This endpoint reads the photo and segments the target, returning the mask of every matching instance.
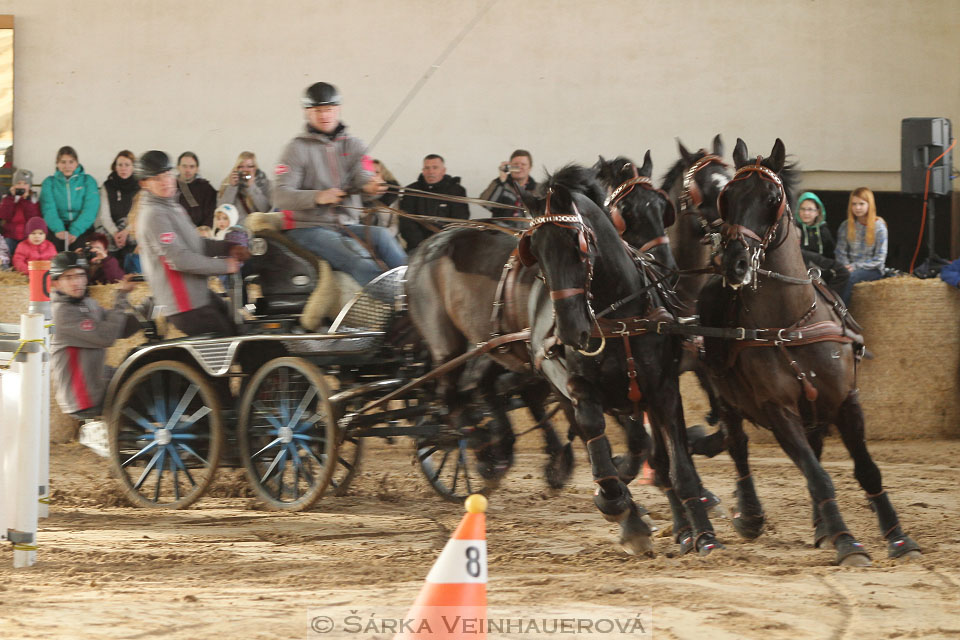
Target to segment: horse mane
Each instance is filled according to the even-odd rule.
[[[692,164],[704,157],[707,153],[701,149],[693,154],[693,162],[687,164],[682,157],[669,169],[662,180],[661,189],[668,192]]]
[[[552,175],[548,173],[544,188],[544,194],[552,188],[557,195],[564,190],[570,192],[579,193],[587,197],[602,209],[606,193],[598,178],[597,170],[573,163],[564,166]],[[562,204],[570,204],[568,200]]]

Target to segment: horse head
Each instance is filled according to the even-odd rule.
[[[780,244],[791,223],[789,201],[796,178],[795,167],[785,164],[785,149],[783,143],[778,137],[768,158],[748,158],[747,145],[738,138],[733,155],[736,171],[734,176],[721,191],[717,201],[717,209],[723,223],[721,229],[722,240],[720,269],[726,283],[735,288],[753,283],[767,252]]]
[[[688,211],[696,213],[700,218],[703,227],[720,224],[716,204],[720,192],[730,179],[729,167],[723,160],[724,146],[719,133],[713,138],[712,151],[701,149],[696,152],[689,152],[678,139],[678,147],[681,158],[665,179],[663,188],[669,191],[674,182],[683,174],[678,197],[682,213]]]
[[[615,225],[618,217],[623,220],[622,238],[641,251],[653,253],[658,261],[670,268],[676,267],[665,231],[675,221],[675,211],[672,201],[665,192],[655,187],[650,179],[653,167],[649,149],[645,154],[643,164],[638,167],[631,159],[621,156],[609,161],[600,156],[594,167],[602,184],[607,188],[608,195],[605,203],[609,209]]]
[[[598,256],[596,236],[581,213],[581,207],[594,206],[587,198],[560,185],[548,187],[545,197],[526,202],[533,218],[531,226],[521,237],[519,248],[520,259],[526,266],[539,265],[544,283],[553,303],[556,321],[556,334],[562,343],[577,349],[587,349],[594,322],[593,311],[590,305],[593,264]]]

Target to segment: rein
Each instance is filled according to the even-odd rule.
[[[474,204],[482,206],[494,206],[500,208],[509,209],[522,212],[529,215],[529,211],[526,207],[520,206],[503,204],[482,199],[463,196],[455,196],[430,192],[409,187],[387,184],[387,191],[396,193],[401,197],[406,194],[414,195],[423,198],[440,200],[459,203]]]

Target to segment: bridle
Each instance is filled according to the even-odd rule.
[[[593,275],[593,264],[590,256],[591,248],[596,249],[597,244],[594,232],[585,222],[575,203],[571,200],[573,214],[550,214],[550,201],[553,193],[552,189],[547,192],[544,215],[532,218],[530,227],[521,234],[518,249],[518,257],[523,265],[529,267],[535,265],[537,260],[530,250],[530,244],[535,231],[546,224],[550,224],[575,231],[578,235],[578,247],[581,261],[585,263],[587,273],[584,286],[580,288],[570,288],[550,291],[551,300],[561,300],[581,294],[587,296],[588,304],[591,297],[590,286]]]
[[[626,228],[619,205],[622,200],[638,186],[646,190],[659,194],[667,204],[667,209],[664,213],[663,222],[664,229],[671,226],[675,220],[676,214],[673,203],[666,192],[656,187],[649,177],[639,175],[635,164],[629,163],[633,172],[633,177],[625,181],[610,193],[604,202],[604,206],[609,210],[611,218],[618,232],[622,235]],[[643,253],[657,246],[670,243],[667,235],[661,235],[646,242],[643,246],[639,248],[639,252]]]
[[[701,148],[700,153],[706,154],[690,166],[683,176],[679,201],[681,215],[692,214],[697,214],[697,219],[704,235],[708,234],[711,227],[718,227],[721,223],[720,219],[709,221],[703,214],[701,207],[705,199],[696,179],[698,173],[710,165],[715,164],[725,168],[729,166],[721,157],[715,154],[710,154]]]
[[[759,271],[771,242],[779,230],[784,215],[789,208],[785,189],[781,180],[777,173],[761,165],[762,156],[758,156],[755,163],[740,168],[720,192],[717,202],[717,207],[721,222],[721,246],[725,251],[731,242],[740,242],[750,256],[750,266],[755,272]],[[723,204],[725,192],[736,182],[748,179],[755,174],[763,180],[776,186],[779,194],[779,204],[773,222],[762,236],[755,231],[743,225],[727,222]],[[757,243],[752,252],[747,238]],[[782,244],[787,239],[785,235],[771,250]],[[786,231],[789,233],[789,223]]]

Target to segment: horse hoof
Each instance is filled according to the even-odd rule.
[[[917,561],[921,559],[923,555],[921,551],[917,550],[913,550],[905,553],[895,558],[900,562],[905,563],[910,562]]]
[[[620,546],[627,554],[635,556],[646,556],[651,558],[655,556],[652,537],[638,534],[634,535],[621,537],[620,542]]]
[[[869,567],[873,565],[871,559],[868,555],[860,553],[856,553],[847,556],[838,562],[839,566],[850,567]]]
[[[834,544],[837,555],[837,563],[839,566],[852,567],[865,567],[872,566],[872,562],[869,554],[865,549],[863,545],[857,541],[850,535],[844,534]]]
[[[708,517],[722,518],[726,518],[726,515],[720,507],[721,503],[721,499],[717,496],[705,488],[702,488],[702,491],[700,501],[707,513]]]
[[[732,513],[731,521],[734,528],[738,535],[743,538],[749,540],[753,540],[759,537],[763,531],[765,520],[764,516],[744,516],[741,512]]]
[[[548,461],[545,467],[545,475],[548,486],[554,489],[562,489],[567,485],[574,467],[574,459],[572,446],[569,443],[558,451],[551,453]]]
[[[913,539],[906,535],[901,536],[901,537],[888,541],[888,557],[895,559],[903,559],[912,560],[920,558],[922,555],[919,545]]]
[[[721,543],[711,536],[711,540],[706,540],[698,541],[698,552],[699,556],[704,557],[717,550],[726,548]]]

